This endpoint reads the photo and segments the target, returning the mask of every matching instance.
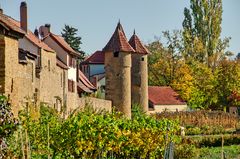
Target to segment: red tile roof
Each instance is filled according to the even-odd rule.
[[[149,86],[148,89],[149,100],[155,105],[184,105],[186,104],[179,96],[171,87],[167,87],[153,86]]]
[[[131,38],[130,37],[129,43],[135,51],[135,53],[144,54],[148,54],[149,52],[149,51],[142,43],[138,37],[135,33],[135,30],[134,33]]]
[[[88,88],[94,90],[96,89],[93,85],[81,71],[79,69],[79,79],[81,82],[82,83]]]
[[[76,56],[80,56],[80,54],[71,48],[69,44],[66,42],[62,36],[53,34],[54,33],[50,33],[49,36],[51,36],[64,50],[71,54],[75,55]],[[44,37],[45,38],[48,36]]]
[[[14,22],[9,19],[13,19],[8,16],[0,13],[0,23],[2,23],[4,25],[8,28],[12,30],[21,34],[25,34],[25,33],[22,29],[15,25],[15,23],[12,23]]]
[[[43,42],[37,37],[36,37],[34,33],[33,33],[29,30],[28,29],[28,33],[25,33],[25,37],[35,45],[38,47],[50,52],[54,52],[55,51],[51,49],[48,45]],[[21,29],[20,24],[20,22],[10,17],[8,17],[8,20],[18,28]]]
[[[83,61],[82,64],[104,64],[104,60],[105,56],[104,52],[100,51],[97,51]]]
[[[111,38],[107,44],[103,49],[104,52],[121,52],[119,51],[124,52],[134,52],[134,50],[130,45],[128,42],[124,32],[122,26],[119,22]]]

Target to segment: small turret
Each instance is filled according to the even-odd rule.
[[[119,21],[114,33],[111,38],[107,44],[103,49],[103,51],[105,54],[105,69],[106,85],[105,98],[112,101],[112,105],[116,107],[117,110],[122,112],[129,118],[131,118],[131,53],[135,51],[134,50],[130,45],[128,42],[126,37],[122,26]]]
[[[134,32],[132,36],[129,41],[129,43],[135,51],[132,55],[132,65],[135,67],[132,67],[131,72],[131,98],[132,104],[139,104],[142,108],[143,111],[146,112],[148,111],[148,73],[147,56],[149,52],[147,48],[143,45],[138,37],[135,33],[135,29]]]

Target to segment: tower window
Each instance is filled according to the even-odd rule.
[[[119,57],[119,52],[114,52],[114,57]]]
[[[50,72],[50,60],[48,60],[48,69]]]
[[[143,58],[142,56],[141,61],[144,61],[144,57]]]

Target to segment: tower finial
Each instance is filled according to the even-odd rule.
[[[134,28],[133,35],[136,35],[135,30]]]

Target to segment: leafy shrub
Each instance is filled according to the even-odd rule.
[[[11,107],[9,103],[8,102],[7,98],[4,96],[0,96],[0,158],[3,158],[6,154],[7,145],[6,144],[6,137],[7,137],[13,133],[15,131],[18,124],[18,123],[17,119],[15,119],[12,112],[11,111]]]

